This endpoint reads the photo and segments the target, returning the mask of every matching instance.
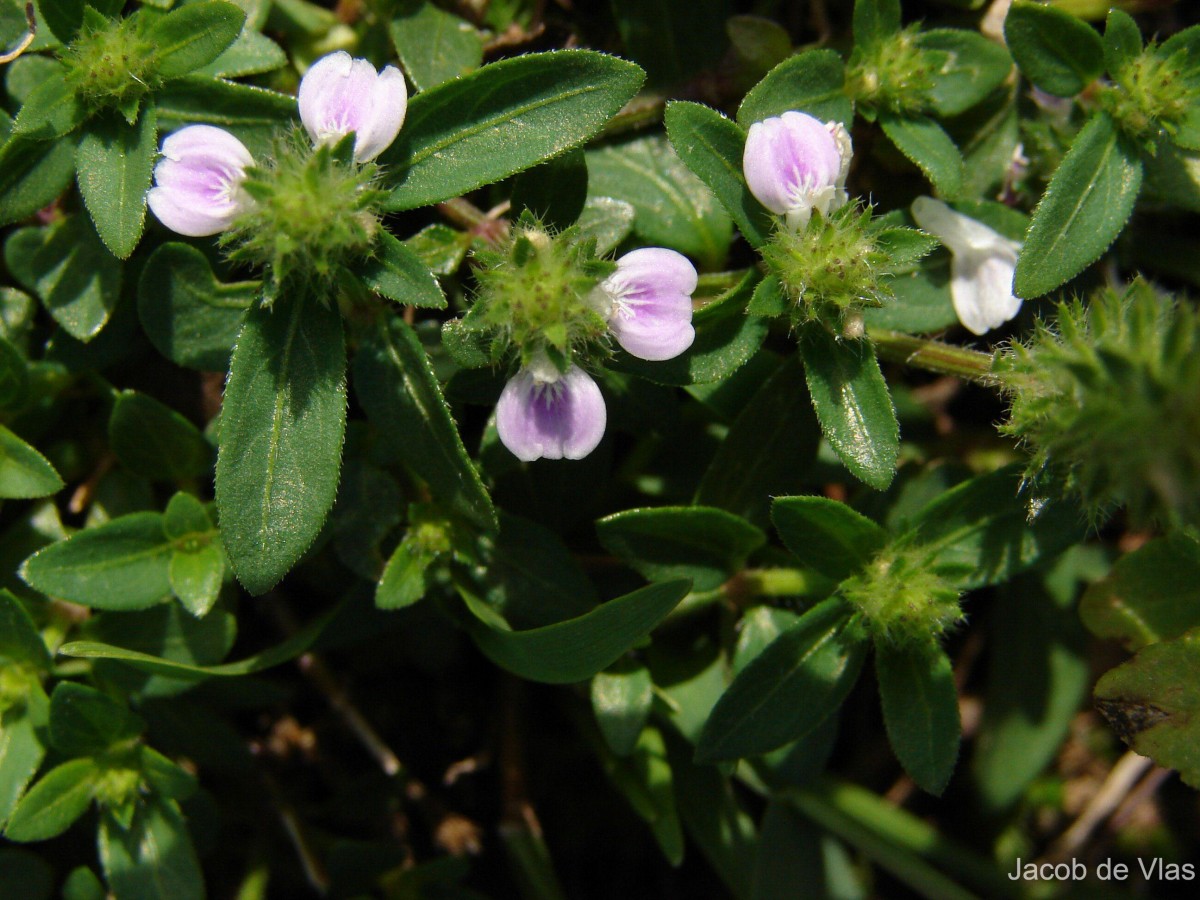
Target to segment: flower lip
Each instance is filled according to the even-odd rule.
[[[844,186],[852,151],[849,135],[839,123],[824,123],[812,116],[798,111],[788,111],[777,117],[772,117],[751,125],[743,153],[743,170],[750,191],[769,211],[785,216],[788,227],[793,229],[805,227],[814,209],[825,215],[847,202]]]
[[[538,357],[506,383],[496,408],[496,427],[502,443],[520,459],[527,462],[539,459],[580,459],[591,453],[603,437],[606,424],[605,402],[595,381],[580,368],[573,364],[561,375],[549,361]]]
[[[364,162],[375,159],[394,141],[404,120],[407,107],[407,90],[403,74],[391,65],[378,72],[366,59],[354,59],[344,50],[323,57],[311,66],[301,81],[298,96],[300,117],[311,138],[318,144],[335,142],[351,132],[355,133],[354,160]]]
[[[252,202],[241,188],[246,169],[255,162],[246,147],[232,134],[210,125],[191,125],[174,132],[163,141],[162,156],[154,171],[155,186],[147,194],[147,204],[163,224],[177,233],[194,237],[209,236],[225,230]]]
[[[659,361],[674,358],[688,349],[694,341],[695,331],[692,322],[692,296],[698,281],[696,270],[683,254],[665,248],[642,248],[628,253],[617,260],[617,270],[599,285],[599,292],[609,303],[603,312],[618,343],[629,353],[644,360]]]
[[[1013,294],[1012,285],[1020,244],[1007,238],[980,222],[957,212],[941,201],[928,197],[918,197],[911,206],[913,218],[921,228],[937,237],[951,251],[951,296],[956,313],[963,326],[976,335],[982,335],[1015,317],[1021,308],[1022,300]]]

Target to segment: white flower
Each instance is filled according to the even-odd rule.
[[[743,154],[743,170],[750,192],[770,211],[784,216],[788,227],[794,230],[805,228],[814,210],[827,215],[847,202],[845,183],[852,154],[850,136],[839,122],[824,123],[810,115],[795,110],[753,124],[749,130]]]
[[[395,67],[387,66],[379,73],[366,59],[355,59],[343,50],[321,58],[308,69],[301,82],[298,93],[298,101],[301,120],[312,139],[318,144],[335,142],[351,132],[355,133],[354,159],[359,162],[374,160],[394,141],[404,120],[407,106],[407,90],[403,75]]]
[[[241,142],[230,133],[210,125],[191,125],[174,132],[163,141],[161,152],[163,157],[154,170],[155,185],[146,196],[149,207],[164,225],[182,235],[197,237],[213,235],[225,230],[252,203],[241,187],[246,168],[253,165],[251,154]]]
[[[956,212],[944,203],[929,197],[919,197],[912,203],[911,212],[919,227],[937,237],[951,252],[951,291],[954,308],[962,325],[976,335],[981,335],[1013,318],[1019,312],[1022,302],[1012,291],[1013,277],[1021,245],[1005,237],[978,221]]]
[[[545,355],[539,355],[507,382],[496,408],[496,426],[501,441],[517,458],[529,462],[540,458],[555,459],[580,459],[591,453],[602,439],[606,425],[606,407],[599,388],[593,379],[573,363],[565,373],[560,373]]]
[[[598,286],[596,296],[603,315],[617,341],[626,351],[639,358],[654,361],[672,359],[687,350],[694,341],[695,333],[692,323],[692,296],[698,281],[697,272],[688,259],[678,252],[664,248],[641,248],[624,255],[616,263],[617,269]]]

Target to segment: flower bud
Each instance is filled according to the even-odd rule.
[[[351,132],[355,133],[354,159],[358,162],[367,162],[379,156],[396,138],[405,116],[407,105],[407,91],[403,75],[395,67],[387,66],[379,73],[366,59],[354,59],[343,50],[323,57],[310,67],[301,82],[298,94],[299,112],[304,127],[316,144],[335,143]]]
[[[643,248],[630,252],[617,260],[616,270],[597,286],[596,294],[613,335],[626,351],[639,358],[656,361],[674,358],[689,348],[695,336],[692,320],[692,294],[696,288],[698,277],[695,269],[683,254],[664,248]]]
[[[500,441],[523,462],[541,459],[580,459],[593,452],[603,436],[606,423],[606,407],[599,388],[593,379],[573,363],[562,374],[544,354],[536,357],[505,385],[496,408],[496,424]]]
[[[825,216],[843,205],[847,199],[844,187],[852,150],[849,135],[840,124],[832,122],[826,124],[803,112],[790,111],[751,125],[744,150],[743,169],[750,191],[769,210],[784,217],[788,227],[793,230],[805,228],[814,209]]]
[[[955,211],[944,203],[929,197],[918,197],[911,206],[912,216],[920,228],[938,238],[951,251],[951,292],[954,309],[961,323],[974,334],[981,335],[1015,317],[1023,302],[1013,294],[1012,285],[1020,245],[979,222]]]
[[[191,125],[173,133],[163,141],[162,158],[154,170],[155,185],[147,195],[148,206],[164,225],[182,235],[197,237],[212,235],[228,229],[234,220],[253,204],[242,188],[247,168],[255,164],[250,153],[238,139],[224,130],[208,125]]]

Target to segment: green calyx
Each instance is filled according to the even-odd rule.
[[[41,684],[41,673],[31,665],[9,661],[4,661],[0,666],[0,713],[25,702],[31,692]]]
[[[873,638],[899,645],[908,645],[935,640],[963,619],[959,590],[928,568],[914,549],[891,547],[883,550],[857,574],[843,582],[839,589],[842,596],[856,611],[857,625]]]
[[[796,324],[819,320],[834,332],[856,337],[854,323],[861,323],[862,309],[881,306],[892,294],[886,283],[890,275],[888,268],[891,256],[876,238],[869,208],[844,206],[827,217],[815,213],[804,228],[794,231],[781,224],[761,251],[767,267],[779,280],[788,301],[785,310]]]
[[[1011,400],[1010,418],[1002,430],[1024,442],[1032,453],[1028,478],[1056,484],[1081,500],[1094,520],[1124,505],[1135,524],[1194,525],[1200,522],[1200,359],[1200,318],[1194,309],[1157,292],[1148,283],[1137,281],[1123,293],[1107,290],[1096,294],[1087,305],[1077,301],[1060,305],[1055,325],[1041,324],[1028,344],[1015,346],[998,358],[995,369],[998,382]]]
[[[847,72],[845,90],[857,104],[898,113],[920,113],[928,107],[935,76],[944,62],[945,53],[921,48],[919,41],[919,26],[912,25],[891,35],[873,46],[856,49]]]
[[[1125,133],[1138,138],[1154,138],[1162,131],[1173,134],[1192,106],[1200,101],[1200,83],[1188,76],[1186,50],[1180,50],[1167,56],[1157,47],[1150,47],[1112,74],[1112,84],[1104,89],[1100,98],[1103,105]]]
[[[352,160],[353,134],[333,146],[325,144],[315,149],[298,133],[277,142],[276,151],[269,163],[249,169],[242,187],[255,202],[222,238],[222,243],[231,247],[230,258],[269,268],[276,285],[286,282],[331,288],[345,264],[369,256],[378,233],[382,193],[373,187],[377,169],[373,164],[357,164]]]
[[[514,226],[508,240],[496,250],[477,253],[479,292],[465,323],[470,329],[490,331],[501,343],[517,348],[522,366],[544,353],[563,372],[572,360],[581,355],[597,351],[604,346],[608,332],[605,297],[597,285],[614,270],[614,264],[595,258],[593,241],[584,239],[572,228],[555,235],[526,212]]]
[[[136,750],[131,747],[124,747],[106,753],[99,757],[101,768],[94,787],[96,801],[103,807],[121,807],[136,799],[142,791],[143,775],[137,761]]]
[[[142,98],[159,85],[153,45],[145,39],[136,17],[111,20],[88,9],[93,15],[87,16],[79,36],[61,55],[67,70],[67,78],[77,96],[94,112],[113,108],[122,109],[135,108]]]

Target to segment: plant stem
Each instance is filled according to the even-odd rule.
[[[987,896],[1001,898],[1017,898],[1023,896],[1021,889],[990,860],[938,833],[936,828],[905,811],[891,805],[869,790],[826,777],[811,788],[789,791],[785,796],[804,814],[865,853],[924,896],[931,898],[967,898],[976,896],[951,880],[933,865],[939,866],[974,886]]]
[[[687,595],[668,617],[673,620],[727,600],[739,604],[758,597],[821,597],[829,593],[835,586],[831,580],[811,570],[788,568],[762,568],[743,570],[719,587],[711,590],[694,592]]]
[[[984,384],[993,384],[991,373],[994,358],[989,354],[891,330],[870,328],[869,335],[880,357],[941,374],[949,375]]]

